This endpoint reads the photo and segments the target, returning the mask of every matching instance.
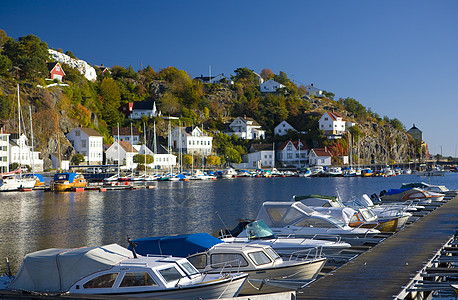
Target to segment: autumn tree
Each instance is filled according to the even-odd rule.
[[[209,155],[211,156],[207,156],[206,161],[207,165],[213,166],[220,165],[221,163],[221,158],[218,156],[217,156]]]
[[[273,79],[275,74],[273,72],[271,69],[268,69],[264,68],[261,72],[261,74],[260,74],[262,78],[266,81],[266,80]]]

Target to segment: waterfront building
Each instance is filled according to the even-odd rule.
[[[297,168],[303,167],[308,164],[308,152],[309,154],[308,148],[303,141],[299,140],[294,141],[290,140],[286,141],[276,150],[277,160],[283,167],[289,166],[293,166]]]
[[[197,153],[205,155],[210,155],[212,152],[212,145],[213,137],[209,136],[202,131],[199,127],[182,127],[178,126],[173,129],[170,135],[170,140],[172,149],[176,152],[189,153]]]
[[[1,127],[0,132],[0,173],[4,173],[9,171],[9,154],[8,156],[9,150],[9,138],[10,134],[3,131],[3,127]]]
[[[261,125],[260,125],[253,119],[245,116],[243,117],[238,117],[228,126],[232,131],[225,133],[231,136],[236,135],[243,139],[265,139],[265,130],[261,129]]]
[[[332,154],[328,151],[326,147],[324,148],[312,148],[309,153],[308,159],[311,166],[331,166],[332,156]]]
[[[337,139],[342,138],[346,131],[346,122],[340,114],[333,112],[326,111],[322,116],[319,121],[319,129],[324,131],[328,139]]]
[[[28,139],[26,135],[14,133],[10,135],[9,142],[8,157],[9,155],[9,164],[15,163],[19,164],[23,166],[31,166],[29,171],[42,172],[43,170],[43,161],[40,157],[40,152],[32,151],[32,148],[28,144]]]
[[[102,164],[103,158],[103,135],[98,132],[94,129],[81,127],[76,127],[66,135],[67,138],[71,143],[77,153],[82,154],[85,158],[85,163],[89,165],[98,165]]]
[[[138,128],[134,127],[120,127],[119,130],[119,140],[128,142],[135,146],[140,144],[140,133]],[[118,141],[118,130],[115,126],[112,129],[112,135],[114,139],[114,141]]]
[[[284,85],[275,81],[271,79],[260,84],[260,91],[264,93],[273,93],[277,92],[278,89],[285,87]]]
[[[297,130],[287,122],[286,121],[282,121],[281,123],[274,128],[274,134],[277,135],[281,136],[285,135],[290,131],[297,132]]]
[[[253,143],[250,147],[248,153],[242,156],[242,164],[232,164],[234,168],[243,169],[252,169],[267,168],[271,168],[275,167],[275,152],[273,148],[273,143],[262,144],[264,143]]]
[[[134,168],[133,157],[138,153],[137,149],[132,146],[132,144],[127,141],[121,141],[116,141],[112,144],[108,146],[108,148],[105,152],[106,159],[108,164],[118,164],[124,166],[128,169]]]

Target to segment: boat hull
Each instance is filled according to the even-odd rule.
[[[243,271],[249,275],[249,276],[240,293],[244,295],[281,292],[290,290],[290,287],[283,287],[275,285],[264,284],[264,279],[288,279],[298,281],[308,281],[314,279],[322,269],[326,261],[326,258],[325,258],[315,260],[305,261],[299,265],[296,261],[290,261],[291,263],[289,266],[275,267],[267,269],[248,271]]]

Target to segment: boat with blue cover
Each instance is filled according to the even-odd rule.
[[[269,245],[254,244],[226,243],[217,238],[205,233],[172,236],[149,237],[133,240],[135,251],[143,255],[171,255],[175,257],[185,257],[200,271],[214,274],[229,270],[233,272],[242,272],[250,274],[240,293],[245,294],[271,293],[299,289],[316,277],[326,262],[326,258],[316,251],[310,251],[309,256],[302,258],[295,257],[285,261]]]
[[[60,192],[61,191],[68,191],[73,189],[74,188],[83,188],[87,186],[87,182],[83,175],[81,174],[76,173],[72,172],[65,172],[63,173],[58,173],[54,175],[54,178],[50,185],[51,190],[54,191]]]

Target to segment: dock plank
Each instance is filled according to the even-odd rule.
[[[298,293],[296,299],[391,299],[401,291],[403,286],[407,285],[411,277],[419,271],[424,265],[446,242],[458,229],[458,197],[455,197],[440,207],[374,247],[328,275],[319,279]]]

